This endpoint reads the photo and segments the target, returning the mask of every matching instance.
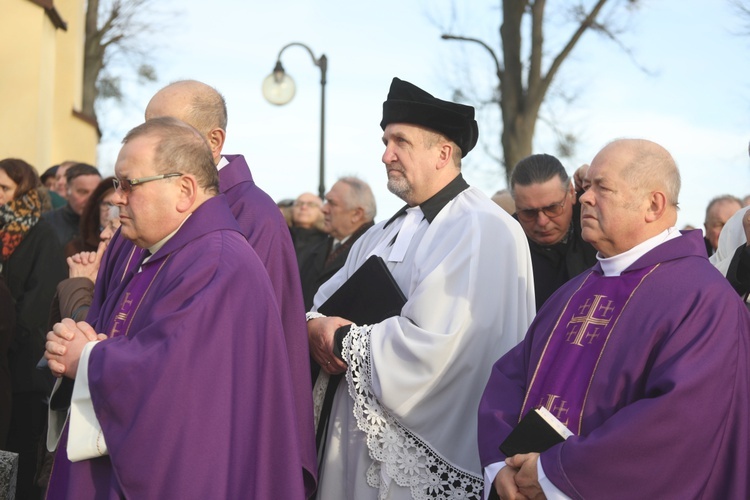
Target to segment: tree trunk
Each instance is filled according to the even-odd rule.
[[[101,34],[97,28],[99,5],[99,0],[88,0],[85,23],[84,60],[82,98],[82,113],[96,120],[96,114],[94,105],[98,95],[97,84],[98,76],[104,65],[104,48],[101,44]]]
[[[501,139],[503,149],[505,177],[507,182],[513,168],[519,160],[531,154],[534,127],[538,113],[540,103],[529,103],[527,93],[524,89],[524,66],[521,58],[522,50],[522,36],[521,32],[523,16],[528,4],[526,0],[503,0],[503,20],[500,30],[503,54],[503,58],[505,65],[500,80],[501,100],[500,104],[503,124]]]

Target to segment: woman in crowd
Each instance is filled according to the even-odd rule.
[[[37,370],[36,366],[43,354],[46,335],[48,314],[57,283],[65,278],[66,269],[61,246],[52,228],[41,219],[42,203],[39,190],[41,182],[34,168],[21,159],[0,159],[0,258],[1,272],[15,303],[16,323],[14,335],[8,354],[12,391],[12,406],[10,426],[5,449],[19,453],[19,468],[17,480],[17,498],[37,498],[40,492],[34,481],[46,414],[45,400],[51,388],[52,377],[48,372]]]

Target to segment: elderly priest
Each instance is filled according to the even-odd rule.
[[[479,444],[488,495],[493,487],[502,499],[527,498],[671,498],[750,499],[750,419],[750,315],[728,283],[707,261],[701,230],[682,233],[675,228],[680,177],[672,156],[662,147],[647,140],[618,140],[607,145],[593,160],[584,177],[585,193],[581,196],[582,236],[598,250],[598,264],[559,288],[540,309],[524,341],[495,363],[479,409]],[[507,457],[498,448],[523,416],[538,406],[544,406],[574,434],[561,443]]]
[[[63,320],[48,335],[46,358],[54,373],[75,379],[67,438],[58,448],[47,498],[305,498],[302,474],[291,473],[301,469],[295,407],[282,326],[271,283],[260,260],[245,239],[223,196],[218,194],[218,176],[209,147],[198,131],[174,118],[156,118],[136,127],[126,136],[115,167],[117,204],[121,207],[122,235],[149,252],[126,261],[120,285],[108,295],[92,325]],[[236,276],[243,276],[243,286],[236,286]]]

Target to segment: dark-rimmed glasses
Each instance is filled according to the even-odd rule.
[[[134,186],[157,180],[173,177],[181,176],[181,173],[169,173],[160,175],[131,179],[126,179],[122,181],[115,177],[113,180],[113,184],[116,191],[120,189],[125,193],[131,192]]]
[[[518,218],[526,222],[531,222],[537,219],[539,212],[543,212],[550,219],[558,217],[562,214],[568,195],[566,194],[562,201],[551,205],[539,208],[517,210],[516,213]]]

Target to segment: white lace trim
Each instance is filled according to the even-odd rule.
[[[323,317],[327,317],[326,316],[316,311],[311,311],[306,313],[306,321],[310,321],[310,320],[319,318]]]
[[[370,353],[370,326],[359,327],[352,325],[348,335],[344,338],[342,355],[349,365],[346,375],[350,395],[354,402],[354,414],[359,429],[366,434],[370,456],[374,461],[367,473],[368,485],[379,489],[379,497],[384,499],[387,494],[387,483],[383,481],[382,472],[402,487],[409,487],[414,500],[482,499],[483,478],[452,465],[420,438],[405,427],[381,405],[372,392]]]
[[[317,431],[327,388],[330,380],[330,375],[321,369],[315,382],[313,392],[314,427]]]

